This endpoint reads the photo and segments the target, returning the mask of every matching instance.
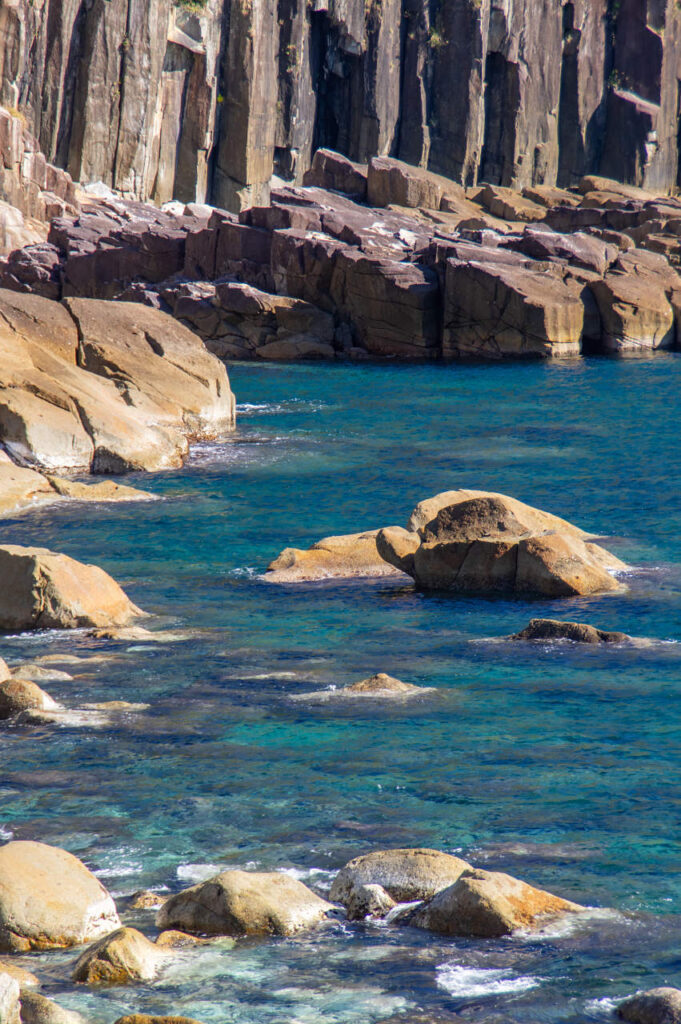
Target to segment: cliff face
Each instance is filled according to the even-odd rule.
[[[585,173],[600,173],[661,191],[677,185],[679,158],[678,119],[681,71],[681,11],[676,0],[219,0],[0,0],[0,103],[21,110],[47,158],[81,181],[101,180],[127,194],[163,202],[174,197],[236,208],[266,199],[272,174],[299,183],[317,146],[331,147],[362,163],[374,155],[394,155],[469,185],[484,181],[521,188],[530,184],[572,185]]]

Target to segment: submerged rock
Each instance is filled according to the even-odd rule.
[[[351,577],[397,575],[397,569],[390,567],[377,551],[376,538],[379,530],[324,538],[307,549],[286,548],[268,567],[266,577],[268,581],[281,583],[317,580],[334,577]]]
[[[417,848],[407,848],[374,852],[354,858],[341,869],[333,882],[329,896],[332,901],[347,906],[357,889],[364,886],[380,886],[395,902],[409,902],[428,899],[453,884],[471,866],[462,859],[436,850]]]
[[[69,947],[95,940],[119,927],[120,923],[113,900],[99,880],[74,856],[66,851],[38,842],[14,841],[0,847],[0,951],[16,953]]]
[[[632,640],[627,634],[616,631],[606,631],[587,624],[549,619],[536,618],[531,620],[527,627],[516,634],[511,635],[508,639],[524,641],[567,640],[587,644],[614,643],[620,643]]]
[[[73,680],[73,676],[66,672],[43,665],[30,662],[13,667],[12,672],[13,677],[25,680],[29,680],[36,683],[56,681],[57,682],[67,682]]]
[[[86,1024],[85,1019],[78,1013],[65,1009],[53,1001],[36,992],[27,992],[22,986],[21,995],[21,1024]]]
[[[131,982],[153,979],[168,955],[159,950],[158,946],[136,929],[128,927],[123,927],[102,939],[83,953],[76,963],[71,976],[74,981],[91,985],[99,985],[126,984]]]
[[[13,678],[0,684],[0,720],[9,718],[26,710],[51,711],[56,711],[60,709],[60,705],[56,702],[34,682],[17,678]]]
[[[194,935],[174,929],[169,929],[160,933],[156,940],[156,946],[163,948],[168,948],[172,949],[205,944],[211,944],[220,943],[221,948],[230,948],[235,945],[235,940],[229,937],[221,936],[202,937]]]
[[[133,1014],[118,1018],[115,1024],[199,1024],[201,1023],[193,1019],[179,1016],[153,1016],[142,1014]]]
[[[558,597],[582,595],[620,589],[610,570],[626,567],[606,550],[586,540],[584,532],[568,523],[502,495],[492,494],[470,497],[463,491],[460,496],[440,507],[431,519],[411,533],[393,527],[378,532],[377,549],[387,561],[411,575],[419,586],[428,589],[446,589],[477,593],[495,591]]]
[[[632,1024],[681,1024],[681,990],[673,987],[660,987],[639,993],[625,1000],[617,1006],[616,1013],[617,1017]]]
[[[368,678],[341,688],[316,691],[308,693],[292,695],[291,699],[297,701],[309,701],[322,702],[349,699],[369,699],[398,700],[412,698],[434,692],[434,687],[422,687],[405,683],[384,673],[378,673]]]
[[[529,885],[504,873],[469,869],[462,873],[458,881],[436,895],[421,908],[417,908],[407,921],[410,925],[445,935],[492,938],[509,934],[518,929],[536,927],[547,919],[567,913],[574,913],[585,909],[576,904]]]
[[[11,630],[116,626],[124,625],[143,614],[128,598],[119,585],[106,573],[98,567],[81,563],[63,554],[56,553],[43,548],[6,545],[0,548],[0,575],[3,585],[0,595],[0,630]]]
[[[231,870],[223,872],[212,879],[185,890],[170,898],[158,912],[155,922],[160,929],[170,928],[207,935],[290,935],[318,924],[333,907],[299,881],[279,872],[253,872]]]

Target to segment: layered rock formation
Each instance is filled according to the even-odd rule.
[[[388,158],[377,158],[364,168],[330,152],[318,150],[304,186],[272,189],[269,204],[246,208],[238,216],[204,206],[175,204],[167,209],[116,199],[86,199],[78,217],[58,217],[51,222],[47,242],[15,251],[0,266],[0,286],[55,299],[94,298],[141,302],[171,314],[201,337],[211,351],[223,359],[365,358],[446,359],[565,358],[591,353],[636,353],[676,347],[681,341],[681,200],[586,176],[574,190],[530,186],[520,193],[498,185],[464,189],[453,181]],[[353,190],[343,194],[327,185]]]
[[[516,187],[575,183],[583,174],[602,172],[632,183],[667,190],[676,185],[678,169],[677,111],[681,56],[681,14],[674,0],[454,0],[435,4],[426,0],[280,0],[278,6],[258,0],[91,0],[13,0],[0,10],[0,101],[22,111],[48,159],[83,181],[101,180],[129,194],[162,202],[172,197],[212,202],[235,209],[266,197],[273,174],[300,183],[316,146],[330,146],[363,163],[375,155],[393,155],[469,185],[484,181]]]

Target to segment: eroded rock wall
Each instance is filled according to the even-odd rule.
[[[681,71],[681,11],[676,0],[0,0],[0,103],[21,110],[47,158],[83,182],[100,180],[132,197],[208,201],[234,209],[266,200],[273,176],[300,184],[316,147],[330,147],[361,163],[376,155],[392,155],[445,175],[467,186],[483,181],[519,188],[537,184],[572,185],[587,173],[600,173],[659,191],[672,190],[679,178],[678,118]]]

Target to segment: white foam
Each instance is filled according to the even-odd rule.
[[[178,880],[187,881],[194,883],[208,880],[221,872],[222,868],[218,865],[207,863],[198,863],[196,864],[185,864],[178,866],[176,872]]]
[[[585,907],[583,911],[565,914],[549,920],[542,927],[531,929],[519,929],[513,932],[513,937],[535,941],[562,939],[573,934],[585,926],[600,922],[618,922],[624,924],[629,920],[623,913],[611,908]]]
[[[0,826],[0,839],[4,841],[10,841],[13,837],[14,833],[9,829],[1,825]]]
[[[308,881],[331,882],[337,874],[337,870],[330,870],[318,868],[301,869],[292,867],[290,868],[277,868],[276,870],[293,878],[300,881]]]
[[[608,997],[591,1000],[586,1003],[584,1008],[586,1013],[590,1015],[595,1015],[598,1019],[611,1017],[617,1006],[622,999],[616,999]]]
[[[531,976],[514,976],[509,970],[466,967],[458,964],[441,964],[436,969],[436,981],[439,987],[445,989],[449,994],[459,997],[477,997],[524,992],[540,985],[541,979]]]

